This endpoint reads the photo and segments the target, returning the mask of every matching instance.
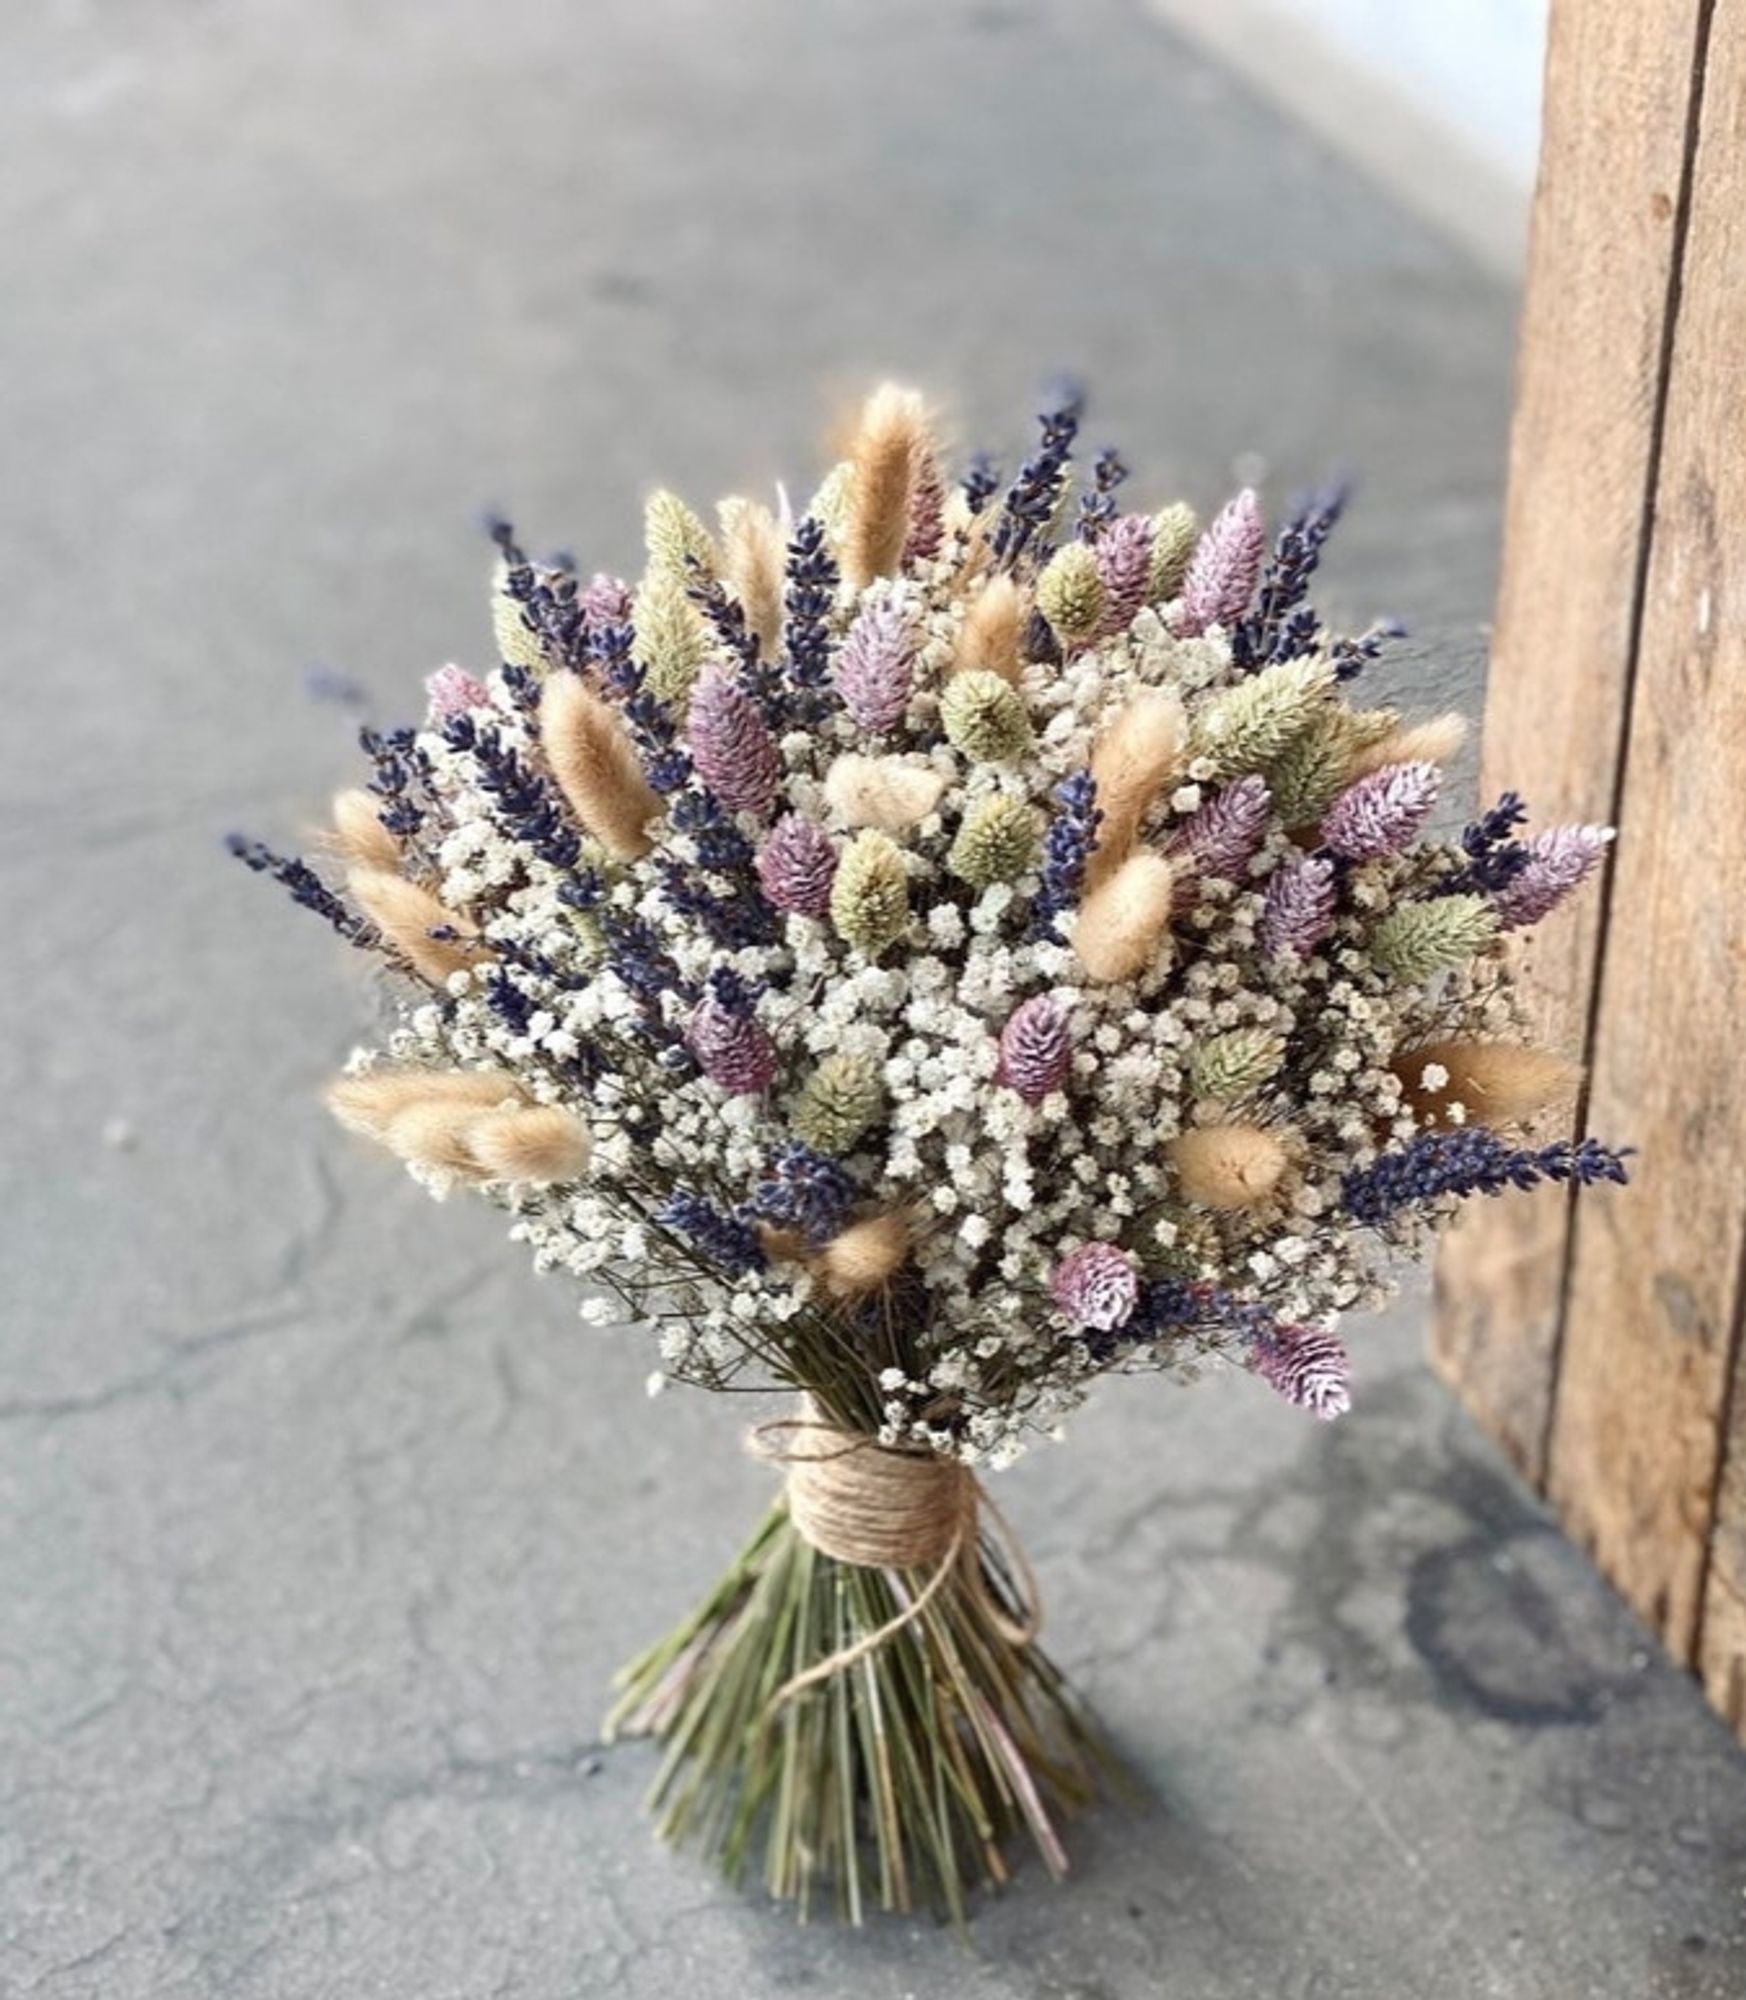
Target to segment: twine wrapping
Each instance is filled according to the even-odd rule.
[[[865,1658],[920,1617],[955,1574],[993,1628],[1012,1646],[1029,1645],[1041,1623],[1033,1572],[1004,1518],[965,1465],[937,1454],[882,1446],[871,1437],[832,1425],[809,1397],[802,1397],[798,1415],[758,1425],[747,1438],[750,1453],[785,1468],[787,1505],[797,1533],[819,1553],[854,1566],[903,1573],[933,1567],[928,1581],[892,1619],[785,1681],[772,1698],[772,1708]],[[990,1588],[981,1555],[982,1510],[996,1523],[1013,1575],[1019,1616],[1011,1616]],[[903,1581],[891,1578],[899,1598],[908,1596]]]

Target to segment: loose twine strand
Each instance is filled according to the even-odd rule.
[[[894,1448],[831,1424],[809,1397],[802,1398],[798,1415],[760,1423],[747,1434],[749,1453],[785,1468],[787,1503],[798,1534],[818,1552],[849,1565],[902,1573],[934,1566],[927,1583],[887,1622],[786,1680],[771,1699],[772,1708],[863,1660],[921,1617],[955,1574],[992,1628],[1013,1647],[1030,1645],[1040,1629],[1041,1613],[1034,1573],[1010,1526],[965,1465],[932,1453]],[[981,1553],[981,1524],[984,1511],[997,1529],[1020,1614],[1015,1618],[990,1590]],[[904,1584],[893,1576],[893,1589],[906,1596]]]

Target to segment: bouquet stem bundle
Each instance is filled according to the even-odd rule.
[[[1056,1669],[1034,1642],[1037,1619],[1027,1567],[968,1473],[951,1462],[889,1451],[802,1418],[793,1428],[804,1441],[830,1440],[829,1455],[795,1447],[788,1486],[716,1585],[687,1619],[623,1670],[606,1734],[652,1735],[666,1750],[648,1799],[662,1838],[699,1849],[738,1884],[756,1867],[772,1897],[793,1902],[803,1918],[825,1894],[852,1923],[868,1909],[937,1908],[962,1923],[970,1891],[1006,1881],[1008,1840],[1027,1832],[1053,1875],[1068,1869],[1056,1822],[1090,1801],[1114,1763]],[[920,1476],[943,1481],[951,1499],[916,1517],[915,1561],[855,1561],[840,1551],[903,1556],[900,1545],[870,1546],[856,1536],[889,1537],[894,1511],[845,1512]]]

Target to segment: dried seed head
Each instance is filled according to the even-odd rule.
[[[660,812],[660,801],[645,778],[636,750],[614,711],[571,673],[559,670],[546,677],[540,696],[541,743],[549,766],[578,822],[617,860],[635,860],[648,852],[652,844],[647,829]]]
[[[1190,1129],[1170,1142],[1169,1151],[1184,1197],[1202,1206],[1223,1210],[1245,1209],[1264,1201],[1279,1183],[1288,1163],[1287,1149],[1275,1132],[1251,1125],[1229,1124]]]
[[[1131,855],[1084,899],[1072,933],[1073,948],[1089,978],[1104,983],[1135,978],[1143,972],[1167,968],[1172,954],[1169,927],[1175,880],[1171,864],[1160,855],[1144,851]]]
[[[378,930],[386,944],[419,975],[434,985],[443,985],[453,973],[490,961],[491,953],[479,942],[470,924],[446,908],[431,892],[388,870],[354,867],[348,872],[347,887],[351,897]]]

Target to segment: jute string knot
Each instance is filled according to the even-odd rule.
[[[746,1446],[753,1455],[784,1467],[789,1514],[800,1537],[820,1553],[846,1564],[889,1572],[933,1571],[915,1594],[900,1576],[891,1578],[902,1609],[886,1623],[793,1677],[776,1692],[775,1705],[866,1657],[921,1616],[955,1575],[994,1630],[1015,1647],[1030,1643],[1041,1625],[1034,1576],[1006,1522],[966,1465],[933,1453],[881,1445],[874,1438],[834,1426],[809,1397],[802,1397],[796,1416],[762,1423],[749,1433]],[[983,1511],[998,1528],[1017,1590],[1018,1617],[1011,1615],[989,1588],[981,1550]]]

